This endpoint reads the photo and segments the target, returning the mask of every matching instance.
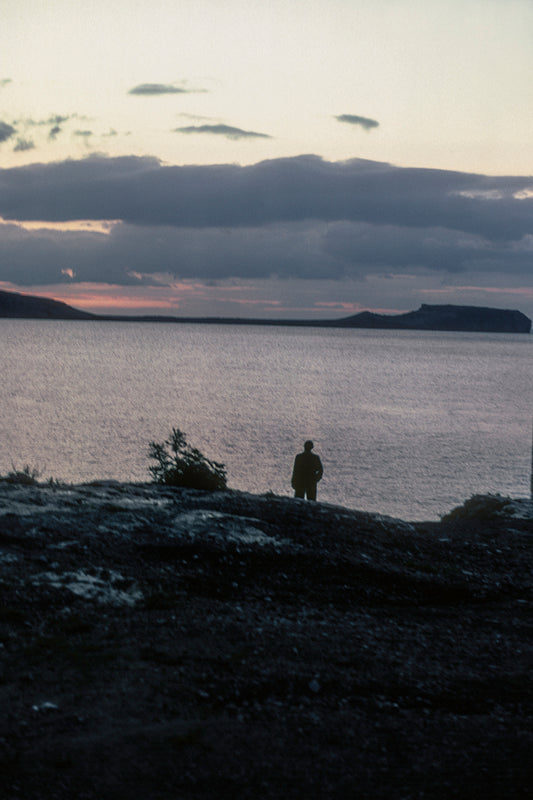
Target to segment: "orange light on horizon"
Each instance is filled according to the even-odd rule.
[[[146,308],[177,309],[180,302],[178,298],[160,299],[155,299],[148,297],[130,297],[95,294],[69,295],[57,293],[46,294],[42,292],[42,296],[46,296],[83,309],[89,309],[97,307],[123,310]]]
[[[91,311],[97,309],[105,312],[118,313],[146,309],[147,313],[159,309],[175,313],[180,307],[184,297],[203,296],[203,287],[192,284],[176,282],[170,285],[160,286],[121,286],[113,284],[93,284],[80,282],[75,284],[55,284],[46,288],[37,286],[29,288],[21,293],[32,294],[66,303],[81,310]],[[6,290],[20,291],[11,285],[5,285]]]

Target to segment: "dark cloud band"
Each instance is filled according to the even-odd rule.
[[[57,230],[26,230],[14,224],[0,225],[0,279],[22,285],[57,283],[75,271],[75,281],[127,284],[138,283],[137,273],[148,283],[161,273],[209,282],[231,278],[264,279],[274,274],[286,278],[333,280],[400,274],[485,275],[513,275],[530,279],[533,248],[533,178],[506,176],[495,177],[430,169],[405,169],[371,161],[328,162],[312,156],[267,161],[252,165],[164,166],[153,157],[91,158],[0,170],[0,217],[13,220],[122,220],[112,224],[109,233]]]
[[[161,282],[160,274],[208,282],[230,279],[263,280],[275,275],[285,279],[325,280],[364,279],[371,276],[436,274],[441,276],[474,275],[517,277],[528,283],[531,270],[531,250],[516,245],[491,247],[486,240],[440,229],[411,229],[355,223],[326,223],[300,222],[229,230],[225,228],[180,228],[115,224],[109,233],[83,231],[25,230],[15,225],[0,225],[0,280],[22,285],[51,284],[67,281],[127,285],[145,284]]]
[[[347,221],[418,228],[440,227],[482,236],[492,241],[519,239],[527,234],[533,235],[533,177],[487,176],[431,169],[399,168],[384,163],[356,160],[345,162],[327,162],[313,155],[271,160],[251,165],[165,166],[152,157],[109,158],[94,156],[85,159],[0,170],[0,215],[7,219],[63,221],[81,219],[109,219],[144,225],[167,225],[181,227],[242,227],[313,220],[329,222]]]

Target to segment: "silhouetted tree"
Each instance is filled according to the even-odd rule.
[[[149,457],[158,462],[148,468],[155,483],[167,485],[215,491],[227,488],[225,465],[208,459],[197,449],[192,447],[187,443],[185,434],[179,428],[173,428],[170,437],[162,443],[151,442],[149,446]]]

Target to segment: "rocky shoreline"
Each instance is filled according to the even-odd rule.
[[[411,523],[343,508],[270,495],[257,496],[231,491],[211,493],[150,485],[101,482],[78,486],[12,484],[0,479],[0,748],[1,796],[14,800],[100,800],[188,798],[398,798],[528,798],[533,737],[531,617],[533,508],[531,502],[490,497],[472,499],[440,522]]]

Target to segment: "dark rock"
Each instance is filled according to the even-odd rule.
[[[228,491],[209,493],[151,485],[18,486],[0,482],[0,708],[0,762],[3,796],[36,800],[163,798],[370,798],[526,798],[530,789],[529,762],[533,743],[531,673],[532,503],[477,497],[442,522],[411,523],[324,504]]]

